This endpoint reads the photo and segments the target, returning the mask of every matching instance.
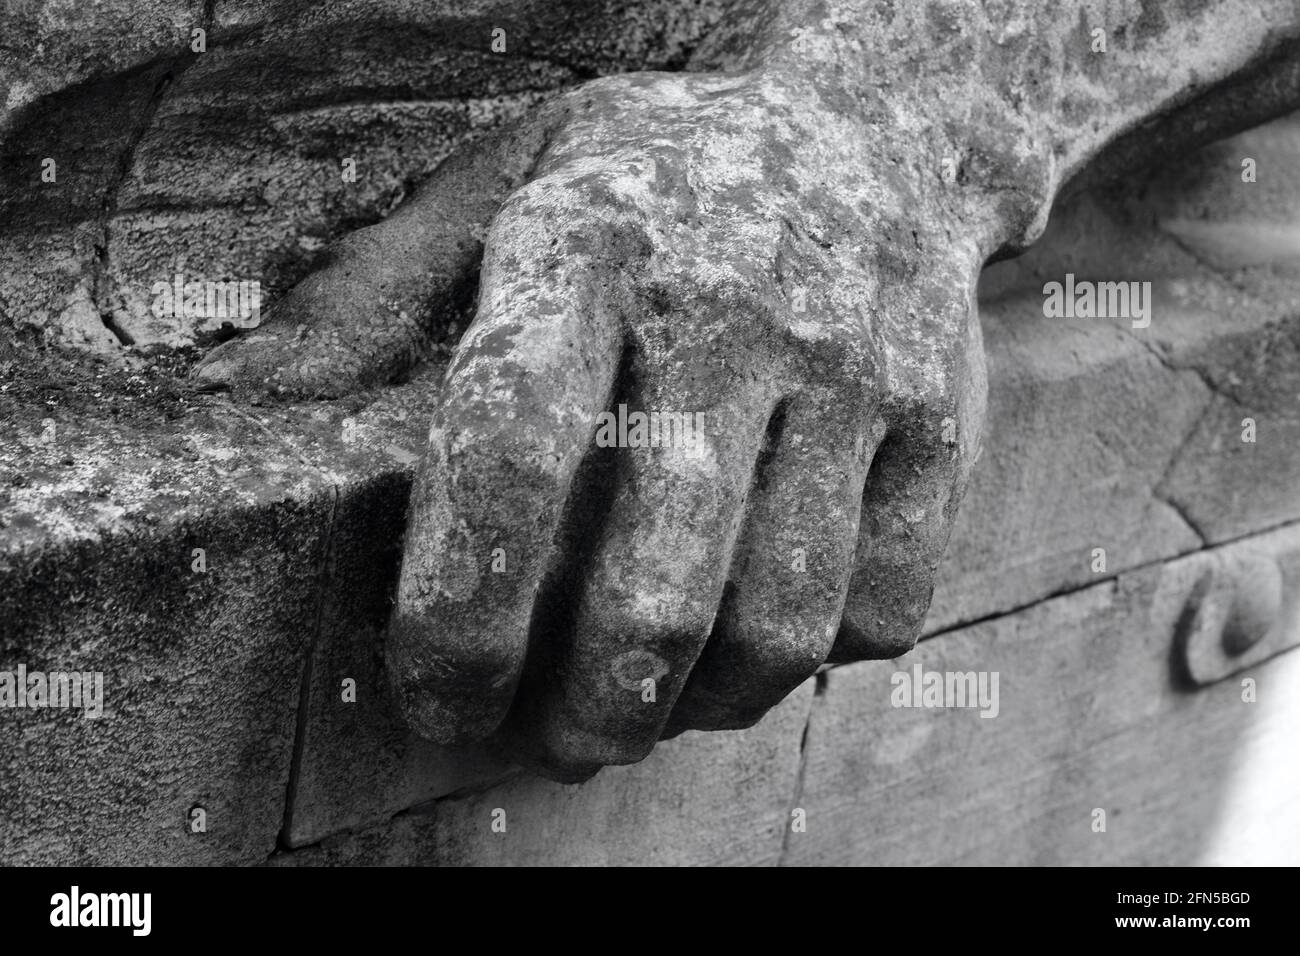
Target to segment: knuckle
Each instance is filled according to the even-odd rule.
[[[707,636],[714,616],[714,607],[700,598],[687,595],[655,597],[643,591],[626,600],[614,602],[600,613],[600,629],[607,633],[634,636],[631,644],[664,662],[691,658]],[[670,671],[663,676],[672,676]]]
[[[656,216],[659,207],[637,176],[604,158],[586,158],[569,161],[526,184],[509,197],[496,216],[488,233],[485,271],[498,261],[529,262],[547,272],[563,268],[572,273],[575,264],[617,264],[621,269],[630,261],[645,259],[653,252],[647,222]]]

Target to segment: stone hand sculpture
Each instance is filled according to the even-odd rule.
[[[458,344],[411,500],[405,555],[387,652],[392,679],[412,728],[440,743],[492,738],[516,759],[558,780],[582,780],[604,765],[641,760],[660,738],[687,729],[746,728],[825,663],[898,656],[915,643],[956,509],[978,450],[986,383],[974,288],[982,264],[1033,242],[1062,186],[1093,160],[1114,169],[1260,121],[1294,104],[1300,91],[1300,12],[1293,0],[1209,0],[1135,3],[1052,0],[756,0],[738,4],[715,42],[720,72],[638,73],[596,80],[550,101],[533,119],[453,157],[394,215],[337,243],[326,266],[294,288],[257,332],[217,348],[196,372],[207,384],[296,396],[333,396],[391,380],[415,363],[481,266],[476,319]],[[656,411],[654,441],[608,422]]]

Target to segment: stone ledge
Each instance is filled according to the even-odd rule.
[[[1135,571],[1002,617],[946,633],[899,660],[843,665],[807,682],[751,730],[733,733],[689,734],[665,743],[640,765],[606,769],[588,784],[569,788],[525,775],[483,791],[447,797],[271,859],[273,865],[916,865],[1236,865],[1292,863],[1300,835],[1300,769],[1291,758],[1291,728],[1300,714],[1300,653],[1286,653],[1300,643],[1300,523]],[[1271,657],[1242,657],[1244,669],[1206,687],[1189,688],[1174,663],[1179,621],[1200,576],[1243,555],[1275,561],[1284,573],[1288,596],[1272,623]],[[894,707],[894,674],[922,672],[998,672],[995,715],[985,720],[978,708]],[[1240,677],[1256,680],[1258,703],[1244,702]],[[1092,832],[1092,810],[1107,811],[1107,832]],[[794,830],[794,811],[803,810],[804,830]],[[491,825],[504,812],[505,831]]]

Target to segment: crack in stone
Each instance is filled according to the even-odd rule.
[[[124,347],[135,343],[129,334],[119,326],[113,317],[111,303],[113,282],[110,272],[111,223],[117,211],[120,192],[133,167],[136,151],[149,130],[168,90],[200,55],[191,51],[172,57],[158,80],[118,159],[116,176],[106,189],[101,204],[94,258],[91,262],[92,303],[103,324]],[[206,33],[210,31],[214,22],[216,0],[205,0],[199,27]]]
[[[450,793],[419,802],[392,812],[385,819],[372,821],[330,832],[311,842],[293,847],[283,840],[268,856],[266,862],[285,857],[323,848],[324,844],[336,842],[344,838],[371,832],[382,832],[403,818],[412,817],[434,817],[439,805],[462,801],[477,797],[524,775],[526,771],[522,768],[514,768],[498,778],[458,789]]]
[[[325,623],[326,593],[333,579],[332,569],[336,529],[341,495],[339,486],[331,481],[329,493],[330,503],[320,563],[316,577],[317,613],[303,663],[293,745],[282,825],[277,841],[277,846],[286,846],[293,819],[310,715],[311,688],[316,654]]]
[[[922,634],[920,640],[929,640],[1020,613],[1052,600],[1071,595],[1104,584],[1114,585],[1121,575],[1127,575],[1143,571],[1203,551],[1216,550],[1253,537],[1265,535],[1299,524],[1295,518],[1287,518],[1275,524],[1249,529],[1236,536],[1219,539],[1190,551],[1166,555],[1148,561],[1122,568],[1091,581],[1058,589],[1026,603],[1016,605],[972,618],[960,620],[934,631]],[[827,672],[852,663],[826,665]]]
[[[1194,374],[1211,393],[1235,404],[1239,404],[1237,398],[1230,393],[1223,390],[1208,374],[1203,368],[1193,364],[1179,365],[1175,363],[1153,343],[1129,330],[1121,327],[1120,331],[1127,336],[1140,344],[1168,370],[1175,373],[1184,372]]]
[[[1218,278],[1226,285],[1238,292],[1250,298],[1254,298],[1254,294],[1240,278],[1240,269],[1231,271],[1206,256],[1199,250],[1177,233],[1160,225],[1159,230],[1162,235],[1169,238],[1177,247],[1187,254],[1209,272]]]
[[[1195,375],[1209,394],[1191,425],[1171,454],[1164,470],[1152,487],[1151,492],[1153,498],[1167,505],[1199,540],[1202,549],[1209,544],[1208,536],[1192,515],[1165,490],[1170,478],[1181,461],[1185,450],[1194,439],[1213,407],[1215,397],[1237,404],[1235,397],[1222,391],[1204,370],[1194,365],[1176,365],[1153,343],[1127,329],[1122,329],[1123,334],[1141,345],[1165,368],[1175,374],[1186,372]]]
[[[1161,492],[1159,485],[1151,491],[1154,498],[1170,507],[1185,524],[1197,537],[1202,550],[1209,542],[1206,534],[1197,522],[1193,520],[1189,512],[1171,496]]]
[[[1151,488],[1152,498],[1169,506],[1198,539],[1202,549],[1208,545],[1208,538],[1198,522],[1194,521],[1188,511],[1172,497],[1166,489],[1169,481],[1177,467],[1182,460],[1184,451],[1195,438],[1214,403],[1212,398],[1216,393],[1212,393],[1205,403],[1188,430],[1170,456],[1163,472]]]
[[[814,713],[818,705],[818,700],[825,695],[828,684],[827,671],[819,671],[814,678],[815,684],[813,696],[810,700],[800,743],[799,757],[793,794],[782,824],[784,828],[780,853],[776,865],[783,866],[788,856],[790,838],[792,834],[792,813],[798,807],[804,792],[808,758],[808,741]]]
[[[296,801],[310,715],[311,686],[315,659],[325,624],[326,593],[333,582],[332,564],[335,553],[335,541],[338,517],[344,490],[337,480],[310,461],[302,451],[280,434],[271,429],[262,419],[245,411],[230,401],[225,401],[226,409],[265,433],[288,449],[305,469],[313,473],[327,484],[330,501],[320,562],[316,576],[316,617],[303,661],[303,670],[300,682],[298,706],[295,715],[295,728],[285,800],[276,846],[268,856],[268,860],[283,851],[291,849],[286,842],[291,826]]]
[[[432,816],[439,804],[467,799],[490,791],[526,773],[521,769],[516,769],[503,777],[457,790],[395,811],[383,820],[331,832],[308,844],[290,846],[282,842],[266,857],[267,863],[276,858],[319,848],[324,844],[347,836],[387,828],[395,821],[408,816]],[[1023,612],[1044,603],[1104,584],[1115,587],[1121,574],[1135,573],[1199,551],[1209,550],[1211,546],[1206,544],[1196,551],[1162,557],[1130,567],[1124,568],[1101,580],[1053,591],[1031,602],[952,624],[940,630],[922,636],[921,640],[928,640]],[[776,865],[785,865],[791,833],[789,826],[789,812],[799,805],[805,789],[808,757],[808,743],[814,711],[820,698],[825,696],[828,688],[828,673],[840,667],[855,666],[851,664],[825,665],[815,677],[816,684],[801,737],[798,769],[789,808],[783,826],[782,848]],[[1290,519],[1274,525],[1251,530],[1236,537],[1217,542],[1211,547],[1220,548],[1251,537],[1268,534],[1296,523]]]

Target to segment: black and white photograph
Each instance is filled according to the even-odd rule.
[[[260,870],[279,884],[370,867],[1014,867],[1147,869],[1142,884],[1114,877],[1075,912],[1119,937],[1162,926],[1242,942],[1262,929],[1239,869],[1300,865],[1300,1],[1245,0],[0,0],[0,870],[53,879],[22,922],[138,938],[167,907],[94,874],[169,867],[179,888],[199,870]],[[1206,868],[1165,880],[1148,868]]]

